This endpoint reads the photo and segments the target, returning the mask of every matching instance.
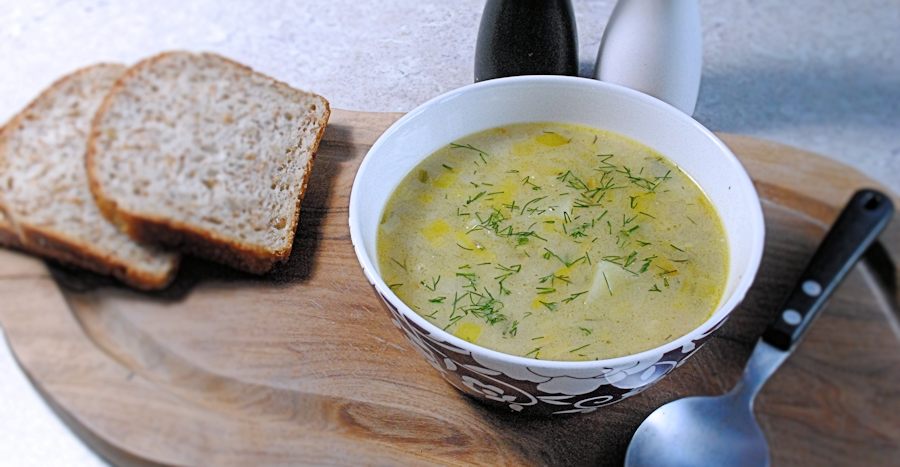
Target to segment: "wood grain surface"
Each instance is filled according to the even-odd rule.
[[[159,294],[137,293],[101,277],[53,266],[11,251],[0,251],[0,318],[16,358],[35,385],[62,418],[104,457],[119,464],[351,464],[618,465],[633,431],[646,415],[664,402],[690,395],[723,393],[735,383],[755,341],[771,319],[838,210],[857,187],[877,185],[854,170],[818,156],[781,145],[733,135],[720,135],[750,170],[762,197],[767,224],[767,245],[760,274],[746,301],[706,346],[677,371],[641,395],[586,415],[557,418],[529,418],[484,408],[447,385],[405,341],[362,276],[351,247],[346,219],[351,182],[366,150],[398,115],[336,111],[332,116],[303,205],[300,228],[290,261],[266,277],[249,276],[199,260],[187,260],[173,287]],[[839,289],[796,352],[766,386],[758,400],[757,413],[770,442],[776,465],[887,465],[895,461],[900,441],[900,329],[897,325],[897,268],[900,228],[896,219],[874,249]]]

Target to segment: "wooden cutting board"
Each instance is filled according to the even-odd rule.
[[[360,272],[349,239],[346,210],[353,176],[368,147],[398,115],[334,111],[312,177],[291,261],[267,277],[251,277],[197,260],[187,260],[173,288],[159,294],[137,293],[101,278],[54,267],[15,252],[0,251],[0,317],[14,354],[33,383],[66,422],[104,457],[116,463],[217,464],[562,464],[621,464],[629,438],[643,418],[662,403],[692,394],[721,394],[735,383],[756,339],[772,317],[840,207],[857,187],[878,185],[852,169],[798,149],[734,135],[720,135],[747,166],[761,194],[767,223],[767,247],[760,274],[746,301],[712,340],[680,369],[643,394],[587,415],[531,419],[482,407],[453,390],[404,340]],[[894,461],[900,442],[900,346],[898,322],[897,261],[900,257],[900,228],[896,219],[866,260],[847,278],[797,351],[767,385],[758,400],[757,413],[771,444],[776,465],[885,465]]]

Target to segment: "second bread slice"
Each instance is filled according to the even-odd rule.
[[[87,160],[91,188],[103,212],[132,237],[145,241],[154,241],[256,273],[262,273],[289,256],[312,163],[330,113],[328,102],[320,96],[300,91],[220,56],[208,53],[166,52],[138,63],[127,72],[106,98],[93,123]]]

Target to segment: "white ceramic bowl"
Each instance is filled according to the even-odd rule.
[[[491,80],[463,87],[435,98],[413,110],[387,129],[368,152],[355,178],[350,199],[349,220],[352,242],[366,277],[387,305],[396,326],[403,331],[412,344],[452,386],[480,400],[527,414],[561,414],[590,412],[643,391],[682,363],[702,345],[745,297],[760,264],[764,241],[764,224],[759,198],[747,173],[731,151],[711,132],[675,108],[655,98],[627,88],[590,79],[550,76],[526,76]],[[710,318],[689,333],[656,348],[628,356],[596,361],[571,362],[540,360],[510,355],[478,346],[443,331],[415,313],[392,292],[380,275],[376,255],[377,230],[384,206],[395,188],[408,172],[437,149],[461,137],[490,128],[517,123],[544,121],[576,123],[617,132],[643,143],[671,159],[695,179],[709,197],[724,222],[729,248],[729,272],[723,300]]]

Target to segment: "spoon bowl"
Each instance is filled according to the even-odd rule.
[[[781,310],[756,345],[748,361],[741,380],[729,393],[716,397],[691,397],[668,403],[654,411],[637,429],[627,450],[625,466],[693,466],[698,465],[769,466],[770,458],[766,437],[753,416],[754,399],[764,384],[790,354],[832,293],[888,223],[893,213],[893,206],[889,198],[881,192],[865,189],[854,194],[819,246]]]
[[[730,392],[720,396],[710,397],[687,397],[664,405],[653,412],[640,426],[636,432],[626,454],[626,466],[654,466],[658,465],[689,466],[717,464],[711,460],[729,459],[727,465],[740,466],[757,466],[768,465],[769,452],[764,434],[755,419],[753,412],[753,400],[765,381],[789,355],[761,341],[755,349],[741,382]]]

